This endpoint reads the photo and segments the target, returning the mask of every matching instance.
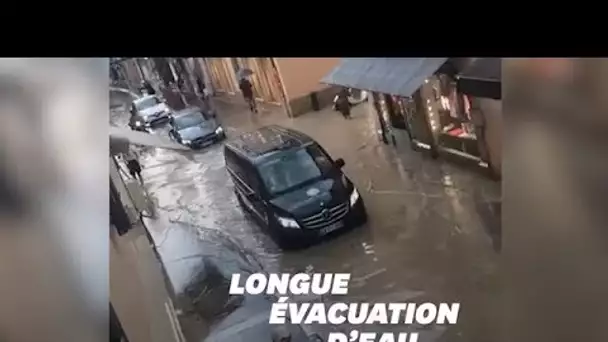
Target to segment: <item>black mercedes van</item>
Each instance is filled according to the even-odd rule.
[[[311,242],[332,232],[360,225],[368,219],[362,198],[354,185],[341,169],[344,165],[344,159],[333,160],[321,146],[310,137],[300,132],[279,126],[274,125],[263,127],[255,131],[243,134],[227,142],[224,146],[224,152],[226,167],[235,187],[235,193],[241,206],[269,230],[270,234],[280,246],[286,247],[303,242]]]

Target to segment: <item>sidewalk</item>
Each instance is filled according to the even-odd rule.
[[[127,336],[130,342],[179,342],[184,341],[176,324],[173,307],[160,264],[147,237],[143,225],[138,224],[124,236],[112,235],[110,243],[110,298]]]

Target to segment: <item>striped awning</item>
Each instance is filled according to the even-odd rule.
[[[321,80],[321,83],[344,86],[346,87],[377,92],[399,96],[410,96],[423,84],[424,80],[435,73],[447,60],[447,58],[343,58],[338,66],[334,69]]]

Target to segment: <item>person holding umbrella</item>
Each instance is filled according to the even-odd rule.
[[[145,80],[143,80],[141,85],[141,89],[146,91],[145,92],[149,95],[155,95],[156,93],[155,89],[152,86],[149,81]]]
[[[239,87],[246,101],[247,102],[252,113],[256,113],[258,112],[256,103],[253,91],[253,86],[251,82],[250,82],[248,78],[253,72],[249,69],[245,68],[240,70],[239,71],[238,75],[240,79],[239,83]]]
[[[351,106],[352,106],[349,100],[349,96],[350,94],[347,88],[342,88],[338,94],[337,97],[334,107],[334,108],[342,114],[345,119],[351,119]]]
[[[141,174],[142,170],[141,164],[139,163],[137,153],[130,147],[126,153],[123,153],[122,157],[125,162],[129,172],[133,179],[138,180],[143,185],[143,179]]]

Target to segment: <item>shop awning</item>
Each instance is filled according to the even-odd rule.
[[[447,58],[343,58],[338,66],[334,69],[321,80],[321,83],[344,86],[346,87],[383,93],[400,96],[410,96],[421,86],[425,79],[432,75],[446,62]]]
[[[457,82],[458,90],[462,93],[477,97],[501,100],[501,58],[475,58],[457,77]]]

